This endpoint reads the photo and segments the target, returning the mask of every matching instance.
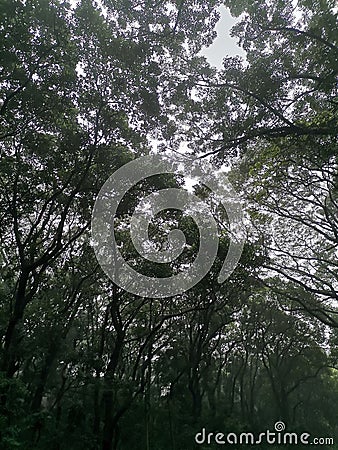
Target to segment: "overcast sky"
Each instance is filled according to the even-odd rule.
[[[219,9],[221,16],[219,21],[216,26],[217,37],[212,45],[205,49],[200,53],[205,56],[206,56],[210,64],[218,68],[222,68],[222,61],[225,56],[233,56],[237,55],[244,56],[245,52],[236,44],[236,40],[230,36],[230,30],[232,26],[236,23],[236,19],[231,16],[228,9],[223,6],[222,5]]]

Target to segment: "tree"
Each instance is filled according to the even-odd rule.
[[[166,110],[161,104],[160,83],[164,86],[174,67],[177,54],[184,51],[183,45],[188,42],[193,51],[211,38],[216,13],[209,14],[214,6],[212,1],[204,11],[205,2],[200,1],[200,19],[192,32],[183,5],[168,9],[165,4],[154,4],[156,14],[151,14],[147,4],[147,21],[142,8],[129,2],[97,6],[86,0],[74,6],[66,3],[40,1],[36,3],[8,1],[2,4],[1,39],[3,43],[0,85],[2,93],[0,133],[1,143],[1,234],[4,295],[1,299],[1,334],[2,342],[1,369],[7,378],[20,377],[29,388],[24,403],[31,406],[32,416],[21,423],[21,438],[25,445],[42,445],[40,412],[43,402],[50,401],[50,409],[56,408],[56,423],[60,422],[67,400],[66,393],[81,385],[82,372],[88,363],[83,362],[81,355],[84,336],[97,339],[95,329],[80,326],[85,306],[91,296],[98,297],[93,286],[102,278],[87,240],[91,213],[95,196],[108,175],[135,156],[148,151],[147,134],[159,132],[167,123]],[[119,304],[114,294],[105,307],[113,322],[116,339],[110,344],[108,369],[119,361]],[[8,447],[16,445],[5,433],[11,432],[10,381],[3,383],[1,401],[4,423],[2,439]],[[33,444],[25,430],[33,428]],[[113,369],[107,371],[107,378],[115,377]],[[106,331],[100,326],[97,332],[102,336]],[[60,446],[60,434],[54,444]],[[72,371],[79,375],[73,380]]]
[[[224,160],[245,152],[247,148],[253,148],[263,142],[271,142],[282,137],[318,137],[329,140],[337,135],[337,85],[336,81],[338,45],[335,27],[337,13],[334,0],[315,3],[306,1],[270,3],[258,0],[254,2],[224,2],[235,16],[243,15],[232,31],[246,53],[245,62],[237,57],[223,59],[223,69],[217,72],[211,70],[203,58],[194,57],[187,65],[186,71],[189,82],[187,86],[194,91],[194,99],[182,104],[181,108],[177,109],[177,117],[186,123],[189,146],[200,158],[215,154],[215,161]]]

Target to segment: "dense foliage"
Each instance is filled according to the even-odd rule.
[[[334,1],[202,0],[143,0],[93,1],[3,0],[0,5],[0,223],[1,243],[0,266],[0,447],[5,450],[132,449],[181,450],[219,446],[195,444],[195,436],[203,427],[213,432],[263,432],[280,419],[292,430],[335,439],[336,445],[321,448],[338,448],[338,355],[336,345],[338,341],[338,203],[337,90],[338,62],[337,8]],[[225,215],[205,189],[196,186],[196,194],[208,200],[222,232],[218,256],[210,273],[190,291],[172,298],[152,299],[137,297],[120,289],[104,275],[96,260],[90,241],[90,218],[95,199],[103,183],[118,167],[149,152],[156,139],[159,151],[185,151],[218,167],[225,163],[231,167],[231,181],[241,195],[245,206],[248,236],[240,262],[231,277],[221,286],[215,281],[229,244]],[[143,273],[163,277],[178,269],[173,265],[152,264],[137,256],[126,230],[139,196],[169,186],[182,186],[182,179],[164,175],[147,179],[130,192],[118,211],[119,237],[124,253]],[[215,38],[214,28],[222,2],[238,20],[233,32],[246,53],[246,59],[224,57],[222,70],[215,70],[199,52]],[[189,260],[198,246],[199,234],[191,219],[172,212],[170,225],[184,230],[190,249]],[[153,238],[162,240],[166,213],[154,221]]]

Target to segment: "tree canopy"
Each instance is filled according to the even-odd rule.
[[[338,54],[337,9],[335,1],[201,0],[109,0],[93,1],[3,0],[0,5],[0,269],[0,447],[4,449],[175,450],[219,447],[215,444],[197,445],[195,437],[203,428],[213,433],[261,433],[282,421],[288,432],[311,433],[312,437],[333,439],[320,447],[336,449],[338,440],[337,310],[338,292],[338,187],[337,106]],[[216,280],[230,244],[229,217],[217,198],[203,183],[193,185],[194,195],[206,202],[215,219],[219,233],[218,253],[210,272],[188,291],[168,298],[145,298],[122,289],[105,275],[95,256],[90,228],[94,203],[103,184],[115,170],[152,151],[156,143],[158,153],[209,162],[214,171],[225,167],[245,210],[246,241],[237,267],[222,285]],[[120,203],[115,220],[119,249],[134,268],[146,275],[163,279],[189,265],[199,249],[200,231],[190,216],[169,208],[156,215],[148,232],[159,248],[165,248],[167,232],[178,227],[186,235],[186,249],[177,261],[160,264],[140,257],[129,235],[131,216],[140,200],[165,188],[184,188],[184,178],[177,173],[147,177],[132,188]],[[213,68],[199,51],[213,42],[221,4],[238,20],[231,32],[245,52],[245,58],[224,56],[222,69]],[[266,443],[259,448],[274,448]]]

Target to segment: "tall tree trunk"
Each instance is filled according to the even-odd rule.
[[[112,447],[115,433],[116,423],[116,418],[114,419],[113,389],[112,386],[116,369],[118,365],[124,342],[125,333],[121,326],[115,327],[117,334],[114,348],[108,366],[104,381],[103,403],[104,407],[104,418],[102,450],[112,450]]]
[[[27,302],[26,297],[26,292],[29,275],[28,271],[21,272],[18,282],[18,286],[15,298],[14,310],[11,318],[8,324],[7,329],[5,334],[3,359],[1,363],[1,368],[8,378],[12,378],[17,370],[16,346],[14,345],[18,339],[16,335],[17,326],[21,322]]]

